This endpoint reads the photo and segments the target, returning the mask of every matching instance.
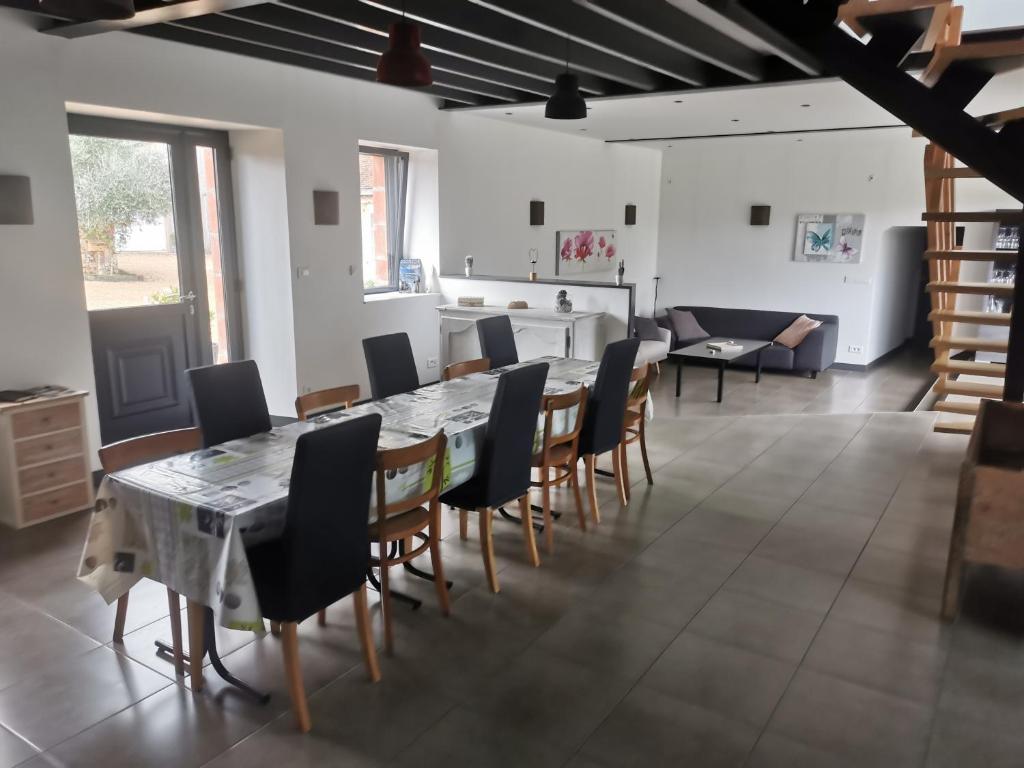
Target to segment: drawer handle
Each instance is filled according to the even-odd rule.
[[[43,449],[48,451],[53,449],[53,445],[51,444],[45,444]]]
[[[46,417],[42,417],[41,422],[45,424],[49,423],[52,417],[48,416],[44,416]]]

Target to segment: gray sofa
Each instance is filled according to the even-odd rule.
[[[770,341],[792,323],[802,313],[710,307],[678,306],[673,309],[692,312],[698,323],[712,337],[756,339]],[[794,350],[778,344],[762,350],[762,367],[779,370],[801,371],[815,377],[818,372],[828,369],[835,361],[838,341],[838,316],[830,315],[808,314],[810,318],[821,321],[822,325],[815,329]],[[668,315],[658,318],[658,324],[672,333],[672,350],[700,342],[704,339],[677,339]],[[752,353],[738,360],[733,364],[754,366],[756,355]]]

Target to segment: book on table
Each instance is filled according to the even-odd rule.
[[[737,352],[742,351],[743,346],[731,341],[713,341],[706,344],[707,349],[719,352]]]

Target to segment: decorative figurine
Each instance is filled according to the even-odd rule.
[[[559,313],[571,313],[573,310],[573,305],[571,300],[568,296],[567,291],[563,289],[558,291],[556,299],[555,311]]]
[[[536,271],[536,264],[539,258],[539,251],[535,247],[529,250],[531,268],[528,277],[529,281],[536,281],[538,277]]]
[[[465,275],[468,277],[472,276],[473,272],[473,265],[474,259],[472,255],[467,255],[465,258]]]
[[[624,260],[619,259],[618,266],[615,279],[616,286],[623,286],[624,268]]]

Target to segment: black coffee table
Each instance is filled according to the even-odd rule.
[[[683,364],[686,359],[697,359],[715,361],[718,365],[718,377],[717,402],[721,403],[723,398],[724,371],[728,364],[749,354],[756,352],[756,366],[755,383],[759,383],[761,372],[761,351],[766,347],[772,346],[772,342],[757,340],[735,338],[731,339],[721,338],[709,338],[702,342],[678,349],[669,353],[670,357],[676,363],[676,398],[680,397],[681,393]],[[718,352],[707,348],[707,342],[732,341],[741,346],[742,350],[735,352]]]

